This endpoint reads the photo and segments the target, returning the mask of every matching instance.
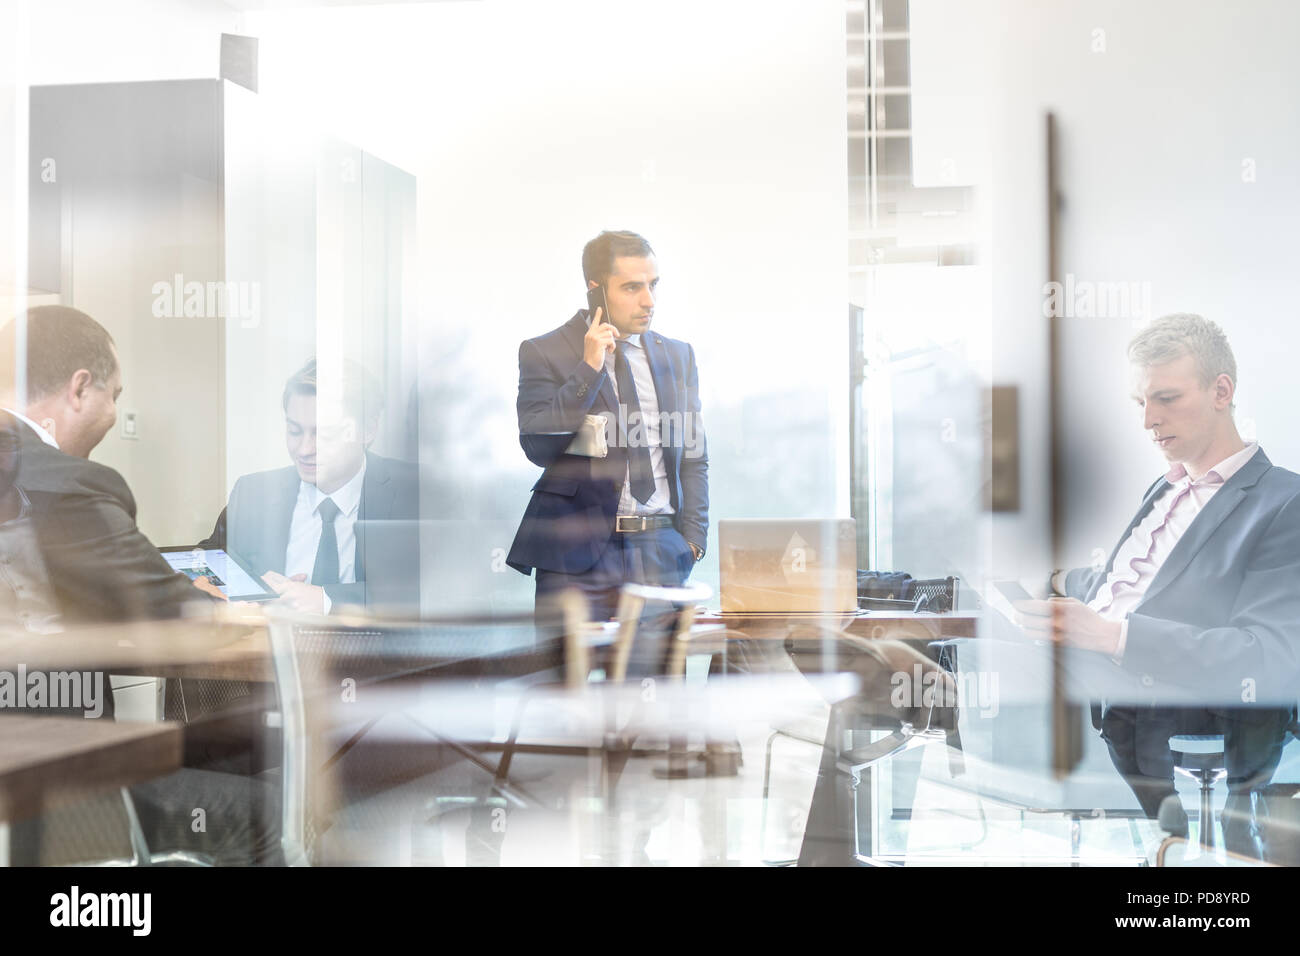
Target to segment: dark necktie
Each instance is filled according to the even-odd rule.
[[[635,447],[627,447],[630,488],[634,498],[644,504],[652,497],[655,487],[650,451],[647,443],[645,423],[641,419],[641,411],[634,378],[625,354],[627,342],[619,341],[616,348],[615,365],[615,376],[620,403],[625,408],[630,430],[634,422],[640,422],[640,438]]]
[[[321,533],[311,580],[311,584],[319,586],[334,585],[339,583],[339,563],[338,546],[334,523],[340,512],[339,506],[326,496],[319,504],[317,509],[322,521]]]

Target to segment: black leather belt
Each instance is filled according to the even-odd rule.
[[[615,532],[620,533],[637,533],[655,529],[674,527],[674,517],[665,515],[640,516],[618,515],[616,519]]]

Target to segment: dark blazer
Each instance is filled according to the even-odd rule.
[[[1219,490],[1190,525],[1131,614],[1122,667],[1155,696],[1162,685],[1189,691],[1213,713],[1258,723],[1274,719],[1269,707],[1292,707],[1300,690],[1300,475],[1272,465],[1262,448]],[[1085,602],[1092,599],[1104,582],[1120,547],[1169,485],[1162,477],[1147,489],[1140,508],[1101,570],[1077,569],[1066,575],[1066,593]]]
[[[606,370],[595,371],[582,360],[587,311],[579,310],[567,323],[548,333],[522,342],[519,351],[520,376],[517,405],[521,445],[528,459],[545,470],[535,486],[506,562],[526,575],[534,568],[567,573],[586,572],[596,563],[610,540],[627,464],[626,449],[611,447],[605,459],[565,453],[586,414],[619,414],[613,386]],[[692,346],[650,330],[642,335],[661,414],[674,415],[696,431],[678,430],[679,441],[665,439],[663,451],[676,527],[686,540],[704,550],[708,531],[707,450],[702,432],[696,363]]]
[[[380,607],[391,612],[417,614],[419,609],[419,472],[416,465],[368,453],[356,526],[355,583],[325,586],[334,610],[344,603]],[[284,574],[291,522],[301,482],[294,466],[242,476],[232,490],[227,507],[220,514],[211,535],[197,546],[207,548],[224,548],[242,558],[259,575],[271,570]]]
[[[178,616],[187,605],[211,600],[191,585],[186,577],[175,572],[155,547],[135,526],[136,503],[124,479],[113,468],[64,453],[42,441],[35,431],[19,421],[21,463],[16,484],[23,489],[31,503],[31,515],[40,550],[63,618],[70,622],[110,622]]]

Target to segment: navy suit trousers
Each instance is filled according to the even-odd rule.
[[[612,620],[617,611],[620,587],[625,583],[672,587],[683,585],[693,568],[694,556],[684,537],[673,527],[630,533],[614,533],[596,564],[584,573],[566,573],[536,569],[536,594],[535,613],[539,634],[557,635],[560,627],[560,613],[556,599],[563,590],[576,589],[587,599],[590,621]],[[648,603],[641,622],[629,672],[653,671],[662,653],[669,609]]]

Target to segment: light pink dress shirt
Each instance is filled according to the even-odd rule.
[[[1120,660],[1126,646],[1128,625],[1127,617],[1140,603],[1154,578],[1183,535],[1214,495],[1258,451],[1258,443],[1250,442],[1245,448],[1216,465],[1198,479],[1192,480],[1183,465],[1176,463],[1164,477],[1170,485],[1155,502],[1151,510],[1123,543],[1116,555],[1111,571],[1088,606],[1107,620],[1122,621],[1121,637],[1114,658]]]

